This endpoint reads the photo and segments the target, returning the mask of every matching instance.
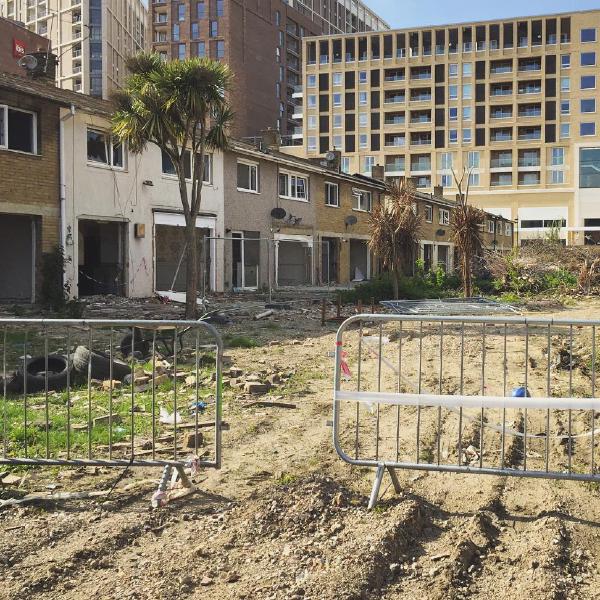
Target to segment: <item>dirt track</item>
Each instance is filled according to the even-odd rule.
[[[232,429],[224,434],[224,468],[218,472],[205,472],[198,479],[203,492],[159,510],[148,509],[156,471],[136,472],[123,480],[108,503],[90,501],[43,508],[11,508],[0,511],[0,598],[94,598],[311,599],[516,598],[600,598],[600,488],[592,484],[454,474],[399,472],[403,493],[397,496],[385,478],[382,501],[373,513],[365,510],[373,472],[345,465],[334,452],[331,441],[331,360],[326,354],[334,348],[332,328],[325,334],[316,321],[305,321],[305,331],[293,330],[300,343],[291,343],[284,326],[278,331],[266,331],[263,324],[240,324],[237,330],[280,340],[280,345],[231,351],[235,364],[248,371],[259,368],[267,362],[298,369],[295,392],[291,396],[298,409],[242,408],[234,402],[224,410]],[[117,474],[103,469],[97,473],[33,474],[26,485],[38,490],[48,481],[60,481],[64,489],[106,489]],[[588,304],[560,313],[562,317],[599,318],[600,304]],[[513,437],[505,454],[515,467],[522,458],[518,437]],[[434,429],[434,413],[423,420],[424,441]],[[490,453],[496,451],[492,435],[489,440]]]

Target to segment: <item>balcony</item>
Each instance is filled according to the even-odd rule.
[[[512,141],[512,131],[496,131],[492,130],[490,134],[490,140],[493,142],[507,142]]]
[[[548,34],[546,43],[548,44],[546,45],[556,45],[558,39],[556,34]]]
[[[542,90],[541,83],[537,84],[531,85],[526,85],[520,84],[518,90],[518,95],[525,95],[540,94]]]
[[[512,156],[510,157],[492,158],[490,162],[490,169],[512,169]]]
[[[321,65],[324,65],[329,63],[329,56],[327,55],[321,55],[319,61]]]
[[[540,159],[539,155],[536,157],[519,157],[518,164],[519,168],[531,168],[540,167]]]
[[[490,52],[491,51],[495,51],[499,50],[499,40],[490,40],[489,45]]]
[[[512,95],[513,91],[512,90],[512,86],[492,86],[490,93],[490,97],[503,97]]]
[[[396,57],[399,58],[405,58],[406,56],[406,49],[404,48],[398,48],[396,53]]]
[[[541,61],[537,60],[520,61],[519,66],[519,73],[538,72],[542,70]]]
[[[541,140],[541,128],[537,128],[529,129],[519,128],[518,139],[520,141],[534,141]]]
[[[81,65],[80,64],[78,65],[74,65],[72,68],[72,72],[73,74],[77,74],[81,73],[82,69]]]
[[[433,99],[431,93],[420,93],[418,94],[411,94],[410,101],[413,102],[429,102]]]
[[[476,43],[476,51],[478,52],[485,51],[487,46],[486,41],[479,41],[477,42]]]
[[[403,175],[405,171],[405,164],[404,160],[401,160],[393,162],[386,162],[385,167],[385,173],[391,176],[396,175]]]
[[[561,34],[561,38],[560,40],[561,44],[568,44],[571,42],[569,34]]]
[[[430,80],[432,76],[431,72],[432,71],[428,70],[426,71],[422,71],[414,72],[414,70],[411,74],[411,80]]]
[[[522,36],[524,37],[519,37],[518,42],[518,48],[527,48],[529,44],[528,37]]]
[[[405,103],[406,99],[405,95],[403,94],[401,95],[393,95],[387,96],[387,94],[384,98],[384,104],[401,104]]]
[[[431,161],[415,161],[411,163],[411,173],[416,173],[431,172]]]
[[[406,78],[404,69],[397,70],[386,70],[385,72],[384,81],[387,82],[405,81]]]
[[[540,185],[540,176],[539,172],[530,172],[528,173],[519,173],[518,180],[518,185],[522,186],[533,185]]]
[[[541,106],[537,106],[533,107],[519,107],[519,117],[524,118],[528,118],[541,117],[542,113]]]
[[[411,125],[430,124],[432,123],[432,120],[431,115],[419,115],[411,117],[410,122]]]
[[[427,176],[423,176],[421,177],[417,177],[415,181],[415,185],[417,189],[431,188],[431,177]]]
[[[72,51],[72,58],[75,59],[79,58],[82,56],[82,52],[81,48],[74,48]]]
[[[394,147],[398,148],[405,147],[406,144],[406,140],[404,136],[386,136],[385,141],[385,147]]]
[[[502,109],[492,109],[490,113],[490,118],[498,120],[505,119],[511,119],[513,115],[512,108],[504,108]]]
[[[411,147],[430,146],[431,146],[432,142],[431,136],[417,137],[419,136],[414,136],[412,137],[411,138]]]
[[[490,69],[490,74],[493,75],[508,74],[512,73],[512,64],[502,64],[504,65],[492,66]]]
[[[301,127],[294,127],[292,133],[292,139],[302,139],[303,135],[303,128]]]
[[[463,44],[463,52],[472,52],[473,48],[473,43],[471,42],[466,42],[464,43]]]
[[[295,85],[297,86],[293,86],[293,89],[292,98],[296,99],[300,99],[303,98],[303,86],[301,85]]]
[[[490,187],[508,186],[512,186],[512,173],[492,173],[490,179]]]
[[[445,53],[445,46],[443,45],[436,45],[435,48],[435,54],[438,55],[444,55]]]
[[[167,13],[157,13],[156,16],[155,25],[166,25],[168,22],[168,17]]]
[[[385,114],[385,125],[390,125],[394,126],[405,125],[406,119],[404,114],[400,115],[395,114]]]
[[[72,16],[72,22],[73,24],[77,24],[81,23],[82,17],[81,18],[81,13],[73,13]]]

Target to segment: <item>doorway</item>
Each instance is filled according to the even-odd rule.
[[[0,214],[0,301],[8,301],[35,302],[35,258],[36,222],[34,218],[28,216]]]
[[[327,285],[339,283],[338,277],[339,267],[340,239],[336,238],[331,238],[323,237],[321,245],[321,285]]]
[[[370,274],[369,263],[369,252],[367,242],[366,240],[360,240],[352,239],[350,242],[350,281],[357,282],[363,281],[369,278]]]
[[[251,232],[237,231],[239,232],[232,232],[232,278],[233,288],[239,290],[258,290],[259,282],[260,248],[260,232]]]
[[[312,245],[304,240],[295,240],[287,239],[277,241],[276,250],[277,264],[276,278],[278,286],[289,286],[312,285]]]

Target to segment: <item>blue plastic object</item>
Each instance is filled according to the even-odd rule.
[[[518,387],[514,389],[513,390],[511,394],[512,397],[531,397],[531,395],[526,387]]]

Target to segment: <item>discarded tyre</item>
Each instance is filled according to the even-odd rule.
[[[68,374],[72,369],[66,356],[55,354],[49,354],[47,357],[41,356],[34,357],[27,359],[24,372],[22,367],[18,369],[15,375],[8,382],[11,391],[19,393],[26,391],[29,393],[34,393],[46,390],[46,378],[49,391],[61,391],[67,388]]]
[[[89,370],[93,379],[107,379],[111,377],[111,360],[109,355],[103,352],[93,350],[90,352],[85,346],[78,346],[73,356],[73,365],[77,372],[87,376]],[[113,358],[112,363],[112,378],[116,380],[121,380],[127,375],[131,373],[131,368],[127,363]]]
[[[148,341],[143,339],[140,329],[134,328],[134,352],[138,352],[145,357],[149,355],[150,345]],[[130,333],[124,336],[120,344],[121,355],[126,358],[132,354],[132,334]]]

